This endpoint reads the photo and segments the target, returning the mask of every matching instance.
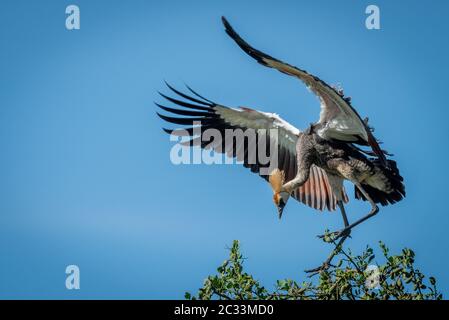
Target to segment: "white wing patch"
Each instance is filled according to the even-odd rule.
[[[250,128],[255,130],[259,130],[263,129],[267,130],[274,129],[278,129],[278,137],[280,145],[290,150],[293,154],[296,153],[295,147],[297,139],[301,131],[281,118],[278,114],[258,111],[247,108],[231,108],[219,106],[215,107],[216,112],[220,117],[231,125],[246,128]]]
[[[323,128],[321,128],[317,131],[318,135],[324,139],[328,140],[333,139],[344,141],[357,141],[359,137],[368,142],[368,136],[364,125],[358,117],[348,117],[343,113],[339,113],[338,115],[327,122]]]

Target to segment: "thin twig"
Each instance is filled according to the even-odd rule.
[[[225,294],[218,292],[214,289],[212,289],[213,293],[213,294],[218,295],[218,296],[227,300],[233,300],[233,299]]]

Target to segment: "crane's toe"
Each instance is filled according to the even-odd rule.
[[[339,231],[329,232],[327,232],[323,235],[319,235],[318,238],[323,239],[323,241],[328,242],[332,242],[340,238],[345,237],[352,237],[350,236],[351,232],[351,228],[345,228]]]

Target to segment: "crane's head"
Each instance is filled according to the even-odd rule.
[[[284,192],[276,193],[274,194],[273,199],[274,202],[277,208],[278,212],[279,220],[282,216],[282,214],[285,206],[290,196],[291,195],[287,192],[283,191]]]
[[[290,194],[282,189],[283,185],[285,181],[285,176],[284,172],[279,170],[280,169],[275,169],[275,171],[274,169],[270,175],[269,180],[269,181],[274,193],[273,200],[277,208],[278,212],[279,218],[281,218],[285,206],[290,196]]]

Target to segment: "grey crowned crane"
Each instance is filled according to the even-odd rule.
[[[343,91],[335,88],[310,73],[274,58],[252,47],[238,35],[226,19],[221,17],[226,32],[242,50],[261,64],[301,80],[320,100],[321,108],[319,120],[304,131],[299,130],[275,114],[258,111],[244,107],[231,108],[212,102],[197,93],[189,87],[190,96],[166,84],[178,97],[174,98],[161,94],[165,99],[181,108],[174,108],[156,104],[163,110],[179,117],[157,114],[165,121],[178,125],[189,125],[183,130],[175,130],[163,129],[169,134],[189,136],[188,145],[196,145],[235,157],[254,173],[259,174],[270,183],[274,193],[273,199],[281,218],[285,205],[290,197],[314,209],[333,211],[338,207],[343,218],[344,228],[331,234],[335,241],[339,239],[337,246],[341,245],[349,235],[353,228],[378,213],[378,204],[384,206],[398,202],[405,197],[405,187],[395,161],[386,158],[391,155],[381,149],[368,124],[368,119],[363,120],[351,104],[351,100],[343,95]],[[258,139],[248,139],[227,145],[223,140],[211,141],[203,137],[204,133],[213,128],[224,136],[229,129],[252,130],[259,136],[265,136],[269,142],[261,146]],[[372,209],[364,216],[351,224],[348,220],[344,205],[349,200],[342,182],[347,180],[354,184],[355,198],[369,202]],[[276,146],[276,151],[266,164],[252,158],[250,149],[264,149],[271,144]],[[335,249],[321,267],[308,271],[315,272],[328,267],[335,253]],[[268,174],[261,169],[272,168]],[[194,124],[201,121],[200,129]],[[278,133],[275,138],[273,132]]]

